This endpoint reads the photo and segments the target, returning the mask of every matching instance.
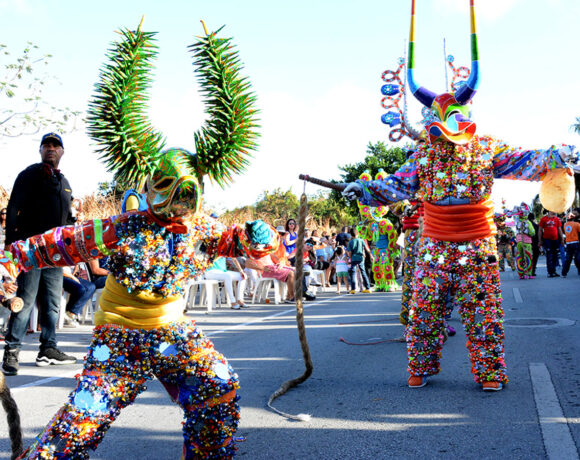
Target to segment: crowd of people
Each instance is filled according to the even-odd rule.
[[[540,255],[545,254],[548,274],[549,278],[562,277],[566,279],[573,261],[580,276],[580,245],[579,241],[580,223],[580,208],[576,208],[567,213],[558,216],[553,212],[544,209],[541,219],[537,222],[534,214],[523,210],[511,226],[498,225],[498,232],[496,236],[498,252],[500,271],[506,271],[506,262],[513,271],[518,273],[520,279],[532,279],[536,277],[536,268]],[[561,274],[557,271],[561,267]]]

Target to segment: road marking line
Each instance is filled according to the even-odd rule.
[[[570,431],[567,420],[564,416],[560,403],[553,385],[550,373],[544,363],[530,363],[529,368],[539,421],[547,456],[549,459],[568,460],[579,460],[578,452]]]
[[[516,303],[523,303],[523,300],[521,296],[519,288],[511,288],[513,289],[513,293]]]
[[[256,324],[267,320],[276,318],[283,315],[296,312],[295,308],[285,310],[269,316],[248,322],[236,325],[231,326],[220,330],[204,334],[209,337],[217,334]],[[303,305],[303,309],[305,310],[311,307],[319,305],[326,302],[330,302],[346,297],[346,295],[341,295],[336,297],[328,299],[323,299],[314,303],[310,303]]]
[[[208,337],[218,334],[252,325],[287,314],[295,312],[296,308],[291,308],[269,316],[248,322],[228,327],[220,330],[204,333]],[[73,376],[83,371],[81,370],[75,370],[74,372],[70,372],[58,376],[45,378],[26,384],[13,387],[11,391],[16,392],[25,389],[39,386],[62,379],[74,377]],[[331,302],[346,297],[346,295],[342,295],[327,299],[322,299],[316,302],[303,305],[303,309],[307,309],[314,306],[320,305],[327,302]]]
[[[67,378],[73,378],[77,374],[78,374],[83,370],[77,369],[76,370],[67,372],[59,375],[59,376],[50,377],[31,382],[27,384],[21,385],[10,389],[13,392],[17,392],[26,388],[35,387],[50,383],[59,380]]]

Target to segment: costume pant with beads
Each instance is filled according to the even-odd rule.
[[[406,229],[404,238],[405,244],[403,263],[403,274],[402,297],[402,302],[400,316],[400,321],[402,325],[406,326],[408,322],[409,306],[412,298],[415,262],[415,254],[418,237],[417,239],[418,229]]]
[[[440,360],[443,337],[444,317],[447,300],[450,295],[458,308],[468,339],[468,349],[475,381],[481,383],[488,381],[507,382],[507,376],[505,372],[503,318],[504,314],[501,305],[500,281],[497,263],[495,238],[491,237],[464,243],[453,243],[427,238],[422,239],[418,247],[415,269],[415,286],[406,334],[409,365],[408,370],[413,375],[434,375],[440,371]]]
[[[499,267],[501,271],[505,271],[505,261],[507,260],[509,267],[514,271],[516,270],[513,256],[512,247],[510,244],[502,243],[497,246],[499,262]]]
[[[233,436],[237,428],[239,417],[236,390],[239,386],[237,376],[222,355],[215,350],[212,343],[195,326],[195,322],[183,322],[152,330],[135,330],[113,325],[96,327],[82,374],[78,378],[78,384],[67,402],[21,458],[26,459],[88,459],[87,449],[95,449],[112,423],[123,408],[132,403],[140,392],[144,391],[146,381],[158,377],[173,400],[183,408],[185,420],[183,427],[184,442],[183,459],[227,459],[233,457],[235,446]]]
[[[522,279],[525,276],[531,276],[532,272],[532,256],[533,256],[531,244],[520,241],[517,244],[516,263],[518,274]]]

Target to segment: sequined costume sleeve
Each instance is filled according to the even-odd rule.
[[[118,220],[117,216],[104,219],[97,219],[85,222],[79,225],[58,227],[39,235],[33,236],[25,240],[14,242],[10,247],[10,251],[14,257],[14,261],[20,270],[27,271],[34,268],[43,268],[69,266],[110,255],[118,242],[118,238],[116,234],[115,224]]]
[[[419,188],[419,181],[417,171],[418,167],[416,157],[413,156],[393,174],[382,180],[367,181],[359,180],[356,182],[361,185],[363,189],[363,195],[359,199],[360,203],[376,207],[398,202],[407,199],[412,199]]]
[[[548,171],[557,168],[565,168],[568,164],[561,158],[558,147],[553,147],[543,150],[527,150],[510,148],[507,144],[502,143],[498,143],[494,151],[495,152],[493,162],[495,178],[518,180],[537,181],[541,181]]]

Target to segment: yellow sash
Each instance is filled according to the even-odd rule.
[[[113,275],[108,275],[105,286],[99,301],[99,308],[95,314],[95,325],[115,324],[134,329],[153,329],[164,326],[172,322],[183,320],[184,300],[181,296],[166,297],[153,293],[135,292],[131,293],[123,286],[115,281]]]

